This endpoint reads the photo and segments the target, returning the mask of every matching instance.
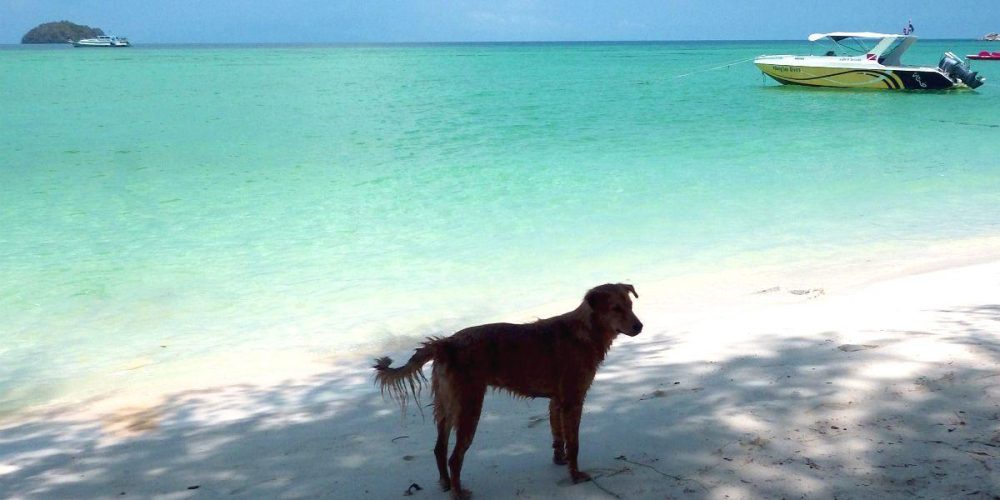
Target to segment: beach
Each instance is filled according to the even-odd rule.
[[[380,355],[403,362],[422,339],[489,322],[529,322],[574,309],[588,288],[611,281],[634,284],[643,334],[617,340],[589,393],[582,424],[581,467],[596,480],[571,486],[565,469],[551,465],[545,402],[490,395],[462,479],[479,498],[824,498],[919,497],[997,497],[1000,256],[1000,172],[996,143],[1000,87],[990,83],[972,92],[859,92],[778,86],[748,62],[757,55],[801,52],[804,41],[317,45],[138,45],[123,52],[3,46],[0,192],[0,498],[312,498],[437,498],[431,413],[411,405],[404,414],[373,387],[371,363]],[[906,53],[914,63],[934,64],[944,51],[974,52],[974,41],[926,40]],[[975,66],[991,83],[1000,78],[1000,65]],[[114,92],[79,92],[111,84]]]
[[[463,481],[480,498],[995,498],[1000,492],[1000,371],[1000,307],[1000,245],[992,240],[947,247],[948,259],[933,250],[880,278],[849,280],[851,267],[838,272],[840,281],[732,281],[750,287],[735,295],[709,282],[717,297],[688,296],[637,283],[636,311],[647,327],[637,338],[618,337],[589,394],[581,427],[581,466],[595,480],[572,486],[564,467],[551,465],[546,400],[514,400],[503,394],[488,394],[477,436],[467,458]],[[433,454],[434,429],[429,412],[410,406],[405,415],[373,387],[367,359],[341,359],[322,368],[315,359],[272,373],[246,371],[246,379],[215,386],[194,380],[156,395],[156,388],[137,387],[114,398],[48,408],[5,421],[0,429],[0,496],[7,498],[205,498],[233,496],[251,498],[397,498],[409,492],[416,498],[447,498],[437,490]],[[543,314],[558,314],[574,304],[568,297],[565,303],[546,306]],[[404,360],[411,351],[400,341],[390,355]],[[214,368],[204,367],[208,381]]]

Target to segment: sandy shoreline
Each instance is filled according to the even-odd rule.
[[[167,339],[143,353],[108,361],[104,370],[81,378],[65,379],[62,387],[37,399],[44,402],[26,406],[0,406],[0,423],[53,410],[90,418],[125,407],[154,406],[175,393],[241,384],[267,386],[324,375],[330,366],[353,366],[388,352],[406,353],[416,341],[430,335],[445,335],[470,324],[503,321],[528,322],[576,307],[580,297],[569,295],[556,302],[541,303],[527,309],[500,312],[502,308],[460,320],[452,311],[424,313],[440,319],[419,324],[402,324],[388,336],[348,341],[335,338],[324,344],[283,344],[278,334],[269,345],[220,343],[213,352],[187,352]],[[635,277],[626,277],[615,280],[638,283],[642,295],[641,306],[660,316],[656,321],[666,328],[714,317],[719,310],[753,310],[759,307],[817,297],[827,293],[842,294],[871,283],[937,270],[989,262],[1000,256],[1000,237],[980,237],[971,239],[941,241],[932,245],[890,246],[867,246],[825,255],[807,255],[802,259],[789,261],[789,254],[763,255],[753,262],[740,261],[716,264],[710,272],[698,267],[659,282]],[[580,285],[580,291],[595,283]],[[177,347],[183,355],[174,354]]]
[[[546,401],[515,401],[501,395],[490,395],[465,471],[465,482],[481,498],[870,498],[874,497],[995,498],[1000,490],[1000,247],[994,240],[971,251],[940,254],[922,261],[902,259],[908,267],[865,269],[834,285],[836,270],[828,270],[830,279],[803,282],[762,272],[748,282],[760,287],[735,294],[723,289],[725,277],[711,278],[688,297],[664,284],[638,285],[637,311],[648,329],[634,339],[619,337],[591,391],[581,426],[581,466],[597,478],[593,483],[569,486],[565,470],[549,463]],[[0,498],[240,497],[396,498],[415,482],[424,489],[413,493],[416,498],[447,498],[436,490],[432,424],[413,409],[405,418],[373,389],[365,358],[345,357],[331,367],[321,359],[276,358],[259,374],[267,353],[258,358],[231,360],[222,365],[193,367],[191,380],[144,391],[141,386],[124,396],[36,410],[0,424]],[[216,370],[227,365],[228,379],[198,387],[197,372]],[[538,315],[557,314],[573,301],[539,308]],[[408,355],[408,346],[390,353],[398,359]]]

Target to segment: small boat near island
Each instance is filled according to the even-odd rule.
[[[127,38],[123,37],[104,35],[100,35],[95,38],[91,38],[74,41],[70,41],[74,47],[130,47],[131,44]]]
[[[763,73],[782,84],[821,87],[878,89],[895,90],[941,90],[961,88],[977,88],[985,82],[985,78],[970,70],[968,64],[951,52],[946,52],[936,67],[902,65],[901,56],[918,38],[910,34],[901,35],[867,32],[833,32],[812,34],[808,38],[809,42],[830,41],[842,51],[839,55],[835,50],[829,50],[823,55],[766,55],[755,58],[754,63]]]

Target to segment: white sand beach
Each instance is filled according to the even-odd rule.
[[[887,269],[884,264],[799,276],[755,274],[752,278],[707,283],[691,294],[671,283],[647,284],[633,278],[640,295],[635,309],[647,328],[636,338],[618,337],[589,394],[581,428],[581,468],[594,476],[594,481],[572,486],[565,468],[552,465],[546,400],[523,401],[500,394],[488,395],[478,434],[466,459],[463,480],[477,498],[657,499],[668,498],[1000,498],[1000,246],[994,242],[971,251],[926,251],[923,259]],[[38,409],[0,423],[0,498],[400,498],[441,499],[432,451],[435,429],[412,405],[405,416],[372,387],[368,356],[324,360],[273,359],[263,354],[257,359],[234,359],[194,368],[183,381],[145,386],[108,398]],[[580,297],[568,297],[566,302],[540,308],[537,315],[556,315],[575,305]],[[410,355],[408,342],[387,353],[399,361]]]

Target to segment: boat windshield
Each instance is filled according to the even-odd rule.
[[[912,39],[904,38],[897,38],[892,41],[891,45],[882,52],[881,61],[883,65],[900,65],[902,55],[912,43]]]
[[[864,39],[858,38],[841,38],[831,37],[830,40],[836,45],[845,49],[848,53],[863,54],[869,53],[874,46],[874,44],[869,46],[864,43]]]

